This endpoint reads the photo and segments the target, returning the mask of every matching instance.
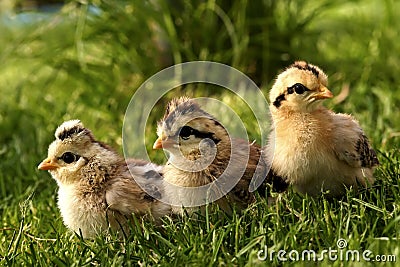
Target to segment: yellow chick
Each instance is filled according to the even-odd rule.
[[[55,133],[56,140],[51,143],[48,150],[48,157],[39,164],[38,169],[43,170],[48,170],[59,186],[58,195],[58,205],[65,225],[71,230],[82,234],[84,238],[93,238],[98,232],[103,232],[111,228],[118,231],[126,231],[128,221],[132,214],[139,215],[149,214],[155,218],[168,214],[171,207],[159,201],[163,193],[162,167],[139,160],[131,160],[127,161],[108,146],[96,140],[90,130],[84,127],[78,119],[65,122],[58,127]],[[146,188],[145,192],[141,187]]]
[[[366,187],[374,183],[373,170],[379,163],[375,152],[370,146],[368,140],[359,124],[350,114],[337,114],[321,105],[322,101],[334,97],[327,87],[328,80],[326,74],[318,67],[299,60],[290,66],[278,76],[270,92],[270,109],[274,125],[268,144],[265,149],[265,154],[272,165],[271,169],[273,174],[293,185],[298,192],[315,196],[325,192],[330,196],[335,197],[343,195],[346,187]]]

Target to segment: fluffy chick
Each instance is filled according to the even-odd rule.
[[[168,213],[171,207],[157,200],[161,198],[163,193],[163,184],[161,175],[162,167],[139,160],[126,160],[108,146],[96,140],[90,130],[84,127],[80,120],[70,120],[60,125],[55,132],[56,140],[51,143],[48,150],[48,157],[39,164],[38,169],[43,170],[48,170],[59,186],[58,195],[58,205],[65,225],[71,230],[82,234],[86,238],[93,238],[97,233],[106,231],[109,227],[118,231],[127,229],[127,222],[133,213],[139,215],[150,214],[156,219]],[[140,188],[145,188],[146,192]]]
[[[292,185],[301,193],[316,196],[327,190],[327,194],[333,197],[343,195],[347,186],[357,188],[359,184],[365,187],[374,183],[373,170],[379,163],[375,152],[370,146],[368,140],[359,124],[352,116],[345,114],[337,114],[322,106],[321,102],[325,99],[332,98],[333,94],[327,88],[328,77],[319,67],[300,61],[294,63],[278,76],[270,92],[270,108],[275,128],[270,137],[269,143],[265,149],[268,160],[273,163],[271,169],[274,175],[281,177]]]
[[[198,104],[186,97],[172,100],[168,105],[163,118],[158,124],[157,132],[158,138],[155,142],[153,148],[158,149],[163,148],[170,152],[170,158],[164,169],[164,181],[179,187],[183,190],[168,190],[166,184],[166,196],[175,205],[172,210],[176,213],[182,213],[182,207],[195,206],[199,205],[197,201],[207,199],[207,194],[219,193],[226,196],[217,200],[218,205],[227,213],[231,213],[233,204],[241,209],[254,201],[254,194],[249,192],[249,184],[254,175],[263,179],[267,172],[265,165],[265,161],[261,160],[261,150],[259,146],[242,139],[231,139],[226,129],[212,116],[200,108]],[[210,192],[203,191],[199,188],[218,180],[216,187],[211,187]],[[236,184],[229,193],[228,183],[232,185]],[[192,212],[195,208],[186,210]],[[191,192],[188,188],[195,188]]]

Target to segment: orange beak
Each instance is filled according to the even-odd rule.
[[[162,137],[158,137],[156,141],[155,141],[153,145],[153,149],[169,148],[173,146],[175,143],[174,141],[168,138],[164,139],[164,141]]]
[[[317,93],[314,94],[314,99],[318,100],[322,99],[326,99],[334,97],[333,96],[332,92],[327,88],[323,86],[322,86]]]
[[[44,160],[38,165],[38,169],[41,170],[53,170],[59,167],[59,165],[55,162],[49,158],[48,158]]]
[[[158,137],[156,141],[155,141],[153,145],[153,149],[159,149],[163,148],[162,138],[160,137]]]

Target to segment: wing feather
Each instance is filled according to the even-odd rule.
[[[356,167],[371,168],[379,165],[379,161],[377,157],[376,153],[369,143],[368,139],[361,128],[356,120],[352,116],[345,114],[336,114],[335,119],[336,129],[334,141],[334,149],[336,154],[339,159],[346,162],[349,166]]]
[[[151,163],[147,163],[140,161],[134,161],[128,160],[129,170],[127,167],[121,173],[120,177],[111,181],[108,186],[106,194],[106,199],[109,209],[114,210],[126,215],[129,215],[133,213],[143,214],[151,210],[152,204],[158,201],[162,196],[163,189],[162,186],[162,177],[161,175],[162,167]]]

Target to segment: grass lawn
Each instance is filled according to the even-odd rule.
[[[280,265],[373,266],[380,260],[397,267],[400,261],[400,73],[400,45],[398,34],[400,19],[396,12],[400,7],[396,1],[361,0],[357,1],[296,1],[292,0],[264,1],[183,1],[179,4],[168,1],[69,1],[54,13],[16,12],[16,8],[1,11],[0,23],[0,264],[6,266],[111,266],[152,265],[239,266]],[[161,227],[136,217],[131,226],[132,234],[121,241],[112,233],[98,237],[94,240],[84,240],[76,234],[67,231],[57,207],[57,185],[48,173],[37,171],[37,165],[45,158],[56,127],[65,120],[79,118],[101,140],[108,143],[122,153],[122,127],[126,108],[136,89],[148,78],[166,67],[186,61],[205,60],[220,62],[235,67],[252,78],[266,97],[276,73],[297,59],[303,59],[320,66],[330,77],[329,88],[337,97],[325,104],[334,111],[353,114],[359,121],[377,152],[381,165],[375,170],[376,182],[371,189],[358,192],[350,190],[342,199],[328,200],[323,197],[315,199],[299,195],[291,189],[283,194],[272,194],[277,200],[269,205],[263,196],[258,196],[258,201],[243,212],[229,217],[214,209],[199,217],[165,218]],[[237,102],[231,93],[202,85],[175,89],[159,101],[148,119],[146,130],[146,145],[151,159],[160,164],[166,162],[160,153],[150,149],[156,137],[155,125],[169,98],[180,95],[212,97],[234,107]],[[235,110],[246,126],[251,138],[259,140],[252,114],[240,104]],[[323,262],[313,261],[313,251],[320,258],[325,257]],[[302,252],[307,261],[301,260]],[[363,255],[372,261],[363,260]]]

